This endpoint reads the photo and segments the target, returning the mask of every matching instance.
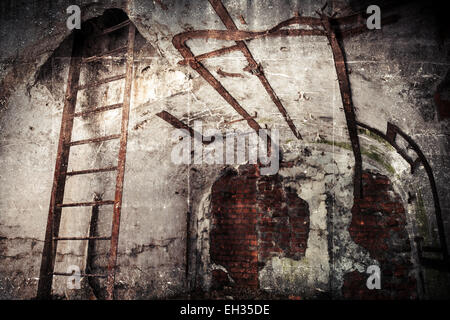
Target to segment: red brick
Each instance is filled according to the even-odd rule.
[[[363,198],[355,201],[352,211],[352,220],[348,230],[353,240],[368,251],[371,257],[379,261],[382,274],[382,290],[368,290],[366,286],[367,274],[355,271],[345,275],[342,291],[345,298],[354,299],[409,299],[417,297],[415,279],[408,276],[412,266],[407,256],[397,254],[393,261],[392,254],[396,255],[392,250],[392,245],[399,245],[392,243],[391,238],[400,239],[395,241],[403,241],[402,245],[406,247],[410,246],[409,240],[407,236],[405,211],[400,198],[397,194],[392,200],[389,195],[389,191],[393,192],[392,185],[387,177],[380,175],[375,175],[365,172],[363,176]],[[373,214],[378,211],[382,211],[382,216]],[[396,238],[391,236],[397,234]]]

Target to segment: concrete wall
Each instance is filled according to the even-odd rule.
[[[116,292],[119,299],[135,299],[188,296],[196,288],[206,291],[202,296],[240,294],[226,284],[215,285],[214,274],[232,272],[211,258],[211,232],[215,226],[213,185],[220,180],[224,165],[176,165],[170,157],[177,140],[172,138],[174,128],[154,114],[165,110],[191,126],[194,120],[201,120],[205,129],[252,131],[244,121],[227,123],[241,118],[211,86],[190,67],[177,64],[182,58],[171,42],[174,35],[187,30],[225,29],[208,1],[161,1],[134,0],[101,2],[79,1],[85,21],[102,15],[106,8],[121,8],[138,28],[125,179]],[[351,232],[355,217],[352,178],[354,161],[347,132],[331,49],[325,37],[280,38],[252,40],[247,44],[304,138],[297,140],[256,77],[242,70],[247,65],[244,57],[236,52],[206,61],[205,65],[251,115],[257,110],[256,121],[262,126],[279,129],[283,163],[290,163],[279,170],[280,188],[288,188],[309,205],[309,229],[305,251],[299,256],[289,256],[283,250],[258,265],[257,286],[245,294],[293,296],[308,298],[366,297],[356,287],[369,264],[392,265],[382,259]],[[3,5],[1,25],[1,51],[0,168],[0,294],[1,298],[30,299],[36,293],[68,68],[71,36],[65,25],[67,2],[30,1],[25,4]],[[433,98],[448,73],[448,42],[430,4],[416,3],[389,9],[402,17],[397,23],[343,41],[358,120],[385,132],[388,121],[396,124],[417,141],[434,170],[447,231],[449,207],[449,119],[438,118]],[[404,209],[401,226],[411,240],[419,234],[432,244],[437,242],[432,195],[423,168],[413,177],[407,164],[391,147],[363,131],[359,138],[363,149],[363,168],[374,175],[381,174],[391,185],[387,202],[392,200]],[[324,1],[228,1],[223,2],[239,28],[245,30],[265,30],[299,13],[311,17]],[[115,177],[111,173],[68,178],[64,201],[92,201],[95,196],[112,199]],[[420,282],[414,242],[410,240],[410,247],[403,256],[406,275],[414,284],[407,288],[412,294],[393,298],[438,297],[445,295],[445,276],[425,270],[425,288]],[[69,167],[75,170],[113,165],[118,142],[105,142],[97,145],[73,147]],[[117,110],[75,122],[74,140],[117,133],[121,113]],[[119,102],[122,97],[122,84],[115,83],[79,96],[77,108],[82,109]],[[64,272],[70,264],[85,268],[87,244],[66,242],[58,247],[56,270]],[[91,209],[64,209],[61,236],[87,235]],[[84,290],[68,291],[65,278],[55,277],[54,294],[74,298],[87,298],[103,288],[103,282],[89,284],[83,281]],[[124,67],[118,60],[110,60],[82,71],[82,82],[119,73]],[[233,42],[193,40],[188,43],[195,55],[203,53]],[[112,209],[106,206],[100,209],[98,226],[100,235],[109,233]],[[95,247],[94,266],[100,272],[105,263],[107,243]],[[358,9],[356,4],[334,1],[331,9]],[[241,74],[239,78],[220,76],[219,70]],[[125,35],[119,36],[111,42],[123,42]],[[279,198],[280,208],[287,202]]]

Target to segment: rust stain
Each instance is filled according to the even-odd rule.
[[[190,61],[197,61],[197,62],[211,58],[223,55],[240,49],[238,45],[233,45],[235,46],[226,47],[213,51],[190,58],[190,57],[184,59],[178,62],[178,64],[183,65],[188,65]]]
[[[216,70],[217,74],[218,74],[222,77],[232,77],[236,78],[237,77],[243,78],[245,77],[241,74],[237,73],[232,73],[223,71],[221,68],[219,68]]]

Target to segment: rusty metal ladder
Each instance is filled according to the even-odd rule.
[[[128,37],[127,45],[98,55],[87,58],[82,57],[84,39],[80,32],[75,32],[64,104],[51,196],[46,232],[41,264],[37,295],[37,299],[51,299],[53,276],[70,276],[73,274],[54,272],[58,241],[76,241],[85,240],[89,241],[110,240],[110,247],[107,271],[106,275],[92,274],[80,274],[85,277],[106,277],[106,300],[114,299],[114,287],[117,258],[125,165],[131,92],[133,74],[135,27],[129,19],[117,25],[106,29],[94,36],[105,35],[128,26]],[[113,205],[113,212],[111,236],[59,237],[59,232],[62,209],[66,207],[75,207],[90,206],[96,208],[103,205]],[[89,202],[69,203],[63,203],[65,185],[67,176],[98,173],[116,170],[115,200],[105,200]],[[67,172],[70,150],[72,146],[105,141],[120,138],[117,167],[111,167]],[[98,113],[122,107],[121,133],[118,134],[76,141],[71,141],[74,118]],[[102,84],[117,81],[125,78],[125,83],[122,103],[95,108],[81,112],[75,112],[78,91]],[[107,78],[91,83],[83,85],[78,84],[82,64],[100,60],[105,57],[121,52],[126,52],[126,70],[124,74]]]

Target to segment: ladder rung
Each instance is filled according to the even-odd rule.
[[[87,63],[100,60],[107,56],[108,56],[125,51],[126,51],[128,47],[127,46],[123,46],[97,55],[86,58],[85,57],[82,61],[83,63]]]
[[[117,135],[113,135],[95,138],[88,139],[70,142],[71,143],[66,144],[66,146],[72,146],[85,144],[90,143],[100,142],[109,140],[118,139],[122,136],[119,134],[115,134]]]
[[[85,174],[97,173],[113,171],[117,170],[117,168],[116,166],[114,167],[101,168],[95,169],[91,169],[75,171],[67,172],[66,175],[69,176]]]
[[[56,206],[61,208],[64,207],[71,207],[90,206],[109,205],[114,204],[114,200],[104,200],[106,201],[101,201],[85,202],[75,203],[59,204]]]
[[[107,276],[108,275],[96,274],[91,274],[81,273],[80,276],[83,277],[93,277],[106,278]],[[54,271],[53,275],[60,276],[72,276],[75,274],[71,273],[55,272]]]
[[[93,109],[75,113],[70,117],[71,120],[71,118],[83,116],[91,114],[96,113],[107,111],[119,108],[120,108],[124,105],[121,103],[117,103],[119,104],[116,104],[100,107]]]
[[[105,29],[97,35],[99,36],[107,34],[113,32],[126,26],[129,25],[130,21],[131,20],[125,20],[127,21],[123,21],[123,22],[109,28]]]
[[[77,87],[77,90],[83,90],[87,88],[100,85],[106,83],[123,79],[126,77],[126,74],[122,74],[106,78],[93,83],[89,84],[82,85]]]
[[[53,240],[56,241],[81,240],[109,240],[112,238],[110,237],[101,236],[97,236],[95,237],[53,237]]]

